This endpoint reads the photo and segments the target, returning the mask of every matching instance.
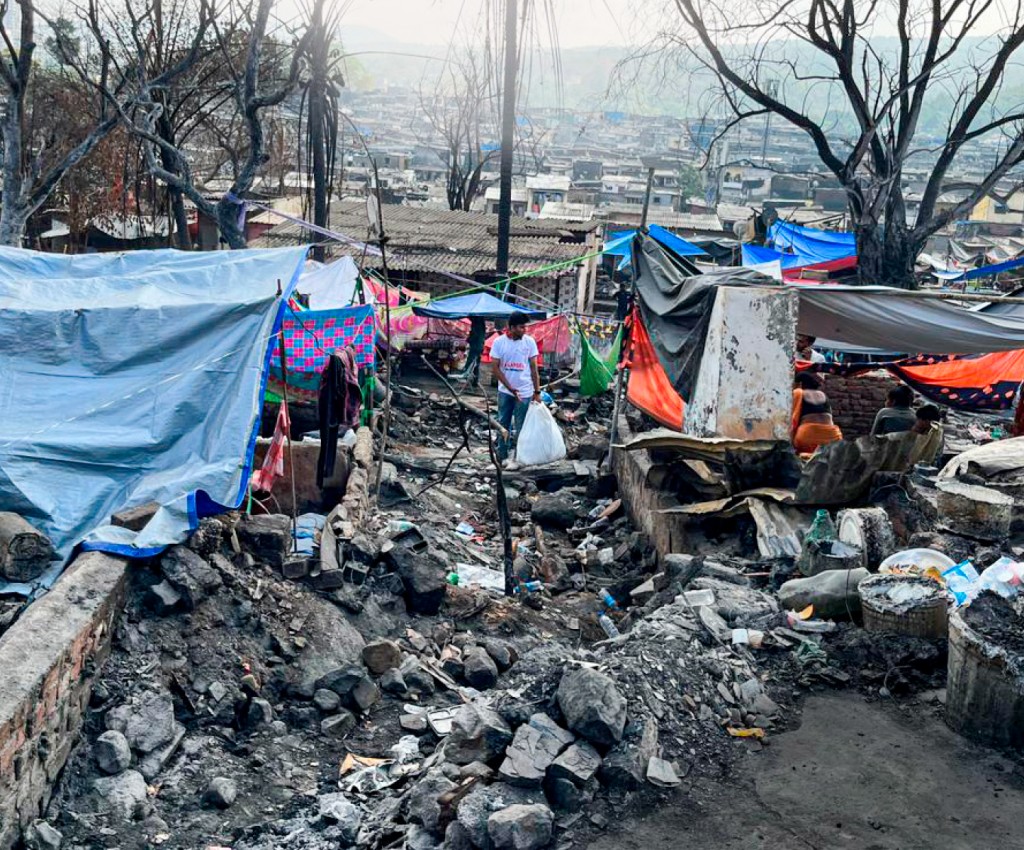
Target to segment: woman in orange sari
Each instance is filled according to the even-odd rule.
[[[831,405],[823,389],[823,380],[817,375],[810,372],[798,372],[795,379],[792,421],[793,445],[798,454],[812,454],[822,445],[841,440],[843,436],[841,430],[833,423]]]

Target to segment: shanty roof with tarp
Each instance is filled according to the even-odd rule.
[[[413,305],[412,311],[415,315],[426,318],[449,319],[477,318],[492,321],[504,321],[516,314],[524,314],[529,320],[544,319],[548,314],[544,311],[519,305],[499,298],[487,292],[478,292],[433,300],[426,305]]]
[[[0,444],[0,502],[45,533],[65,560],[76,546],[147,558],[186,538],[202,516],[238,507],[247,489],[273,339],[305,257],[306,246],[285,249],[220,252],[155,251],[67,256],[0,247],[0,354],[4,360],[0,413],[5,428]],[[154,516],[137,532],[111,524],[114,512],[145,505],[157,506]]]

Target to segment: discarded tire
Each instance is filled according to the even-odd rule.
[[[934,639],[945,638],[948,630],[948,602],[944,589],[930,578],[909,576],[877,575],[865,580],[858,586],[865,630],[872,632],[881,632]]]
[[[972,628],[964,618],[968,608],[955,610],[950,618],[946,715],[946,722],[955,731],[971,739],[997,747],[1024,748],[1024,681],[1013,663],[1014,656]]]
[[[873,572],[877,571],[881,561],[891,553],[895,547],[895,538],[892,525],[885,511],[880,508],[854,508],[840,511],[837,516],[839,541],[860,549],[863,554],[863,566]]]

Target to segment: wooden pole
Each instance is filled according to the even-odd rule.
[[[291,551],[297,551],[297,502],[294,459],[291,435],[291,425],[287,381],[288,376],[287,372],[284,331],[280,330],[279,343],[280,362],[282,373],[282,403],[284,407],[288,424],[286,431],[286,443],[290,476],[292,511],[292,544]],[[282,291],[280,279],[278,283],[279,295]]]
[[[650,166],[648,169],[647,180],[642,210],[640,225],[640,229],[645,228],[647,224],[651,195],[652,193],[655,168]]]
[[[508,278],[508,269],[512,203],[512,183],[515,121],[517,62],[517,0],[505,0],[505,36],[504,77],[502,93],[502,130],[499,172],[499,196],[496,270],[499,278]]]
[[[376,502],[379,503],[383,466],[391,419],[391,340],[392,334],[390,304],[389,270],[387,265],[386,248],[388,240],[384,228],[379,176],[375,158],[371,160],[374,173],[375,191],[377,203],[378,229],[378,242],[381,252],[381,262],[385,299],[385,328],[387,340],[387,353],[385,357],[385,391],[383,424],[380,453],[377,464],[374,489]]]

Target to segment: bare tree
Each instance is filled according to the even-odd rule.
[[[203,0],[191,46],[178,61],[194,71],[200,67],[216,66],[217,72],[208,76],[209,85],[193,80],[189,95],[198,98],[189,113],[192,121],[215,128],[233,171],[230,189],[217,201],[209,199],[193,169],[194,151],[185,145],[187,133],[176,137],[160,124],[170,108],[165,74],[154,74],[162,60],[147,61],[157,37],[154,30],[161,25],[155,7],[141,0],[121,0],[132,12],[127,15],[127,35],[120,38],[121,47],[133,46],[140,59],[122,79],[122,86],[133,90],[131,105],[123,105],[109,85],[102,90],[107,101],[115,106],[119,120],[140,139],[147,170],[170,189],[187,197],[202,214],[217,222],[222,239],[232,248],[245,248],[246,242],[242,222],[243,198],[250,191],[267,157],[264,120],[266,112],[281,104],[296,87],[309,31],[283,51],[267,32],[273,0],[260,0],[253,9],[241,3],[213,16]],[[106,18],[90,15],[90,29],[111,50],[109,32],[118,28],[108,9]],[[163,62],[175,60],[165,56]]]
[[[819,159],[845,190],[857,245],[861,282],[915,287],[914,262],[928,238],[967,213],[1024,161],[1024,104],[1006,105],[1000,94],[1024,40],[1024,3],[987,0],[896,0],[892,2],[841,0],[779,0],[741,3],[734,0],[673,0],[688,31],[676,41],[714,75],[718,99],[733,115],[725,130],[752,116],[776,115],[807,134]],[[958,202],[942,205],[939,197],[968,156],[989,141],[993,154]],[[939,143],[922,141],[921,124],[926,105],[939,103],[948,117]],[[925,172],[925,187],[916,216],[908,222],[903,181],[910,168]],[[896,38],[883,38],[894,29]]]
[[[500,152],[496,145],[487,145],[486,141],[495,128],[497,119],[497,101],[491,64],[471,50],[467,50],[461,59],[448,64],[434,91],[430,95],[420,94],[421,111],[425,114],[433,133],[432,141],[439,139],[443,148],[442,161],[446,169],[446,195],[450,210],[468,210],[479,192],[483,171],[488,162],[498,157]]]
[[[86,97],[79,107],[76,119],[88,113],[89,121],[68,122],[62,129],[56,121],[36,121],[32,96],[39,63],[35,60],[37,11],[33,0],[16,0],[16,9],[20,18],[16,34],[8,30],[8,22],[15,12],[6,1],[0,4],[0,86],[4,99],[0,128],[2,139],[3,204],[0,210],[0,245],[22,246],[27,221],[48,199],[66,173],[89,155],[117,125],[117,115],[98,99]],[[96,68],[100,75],[106,73],[107,68],[101,61]],[[79,136],[69,141],[69,130],[79,130]]]

